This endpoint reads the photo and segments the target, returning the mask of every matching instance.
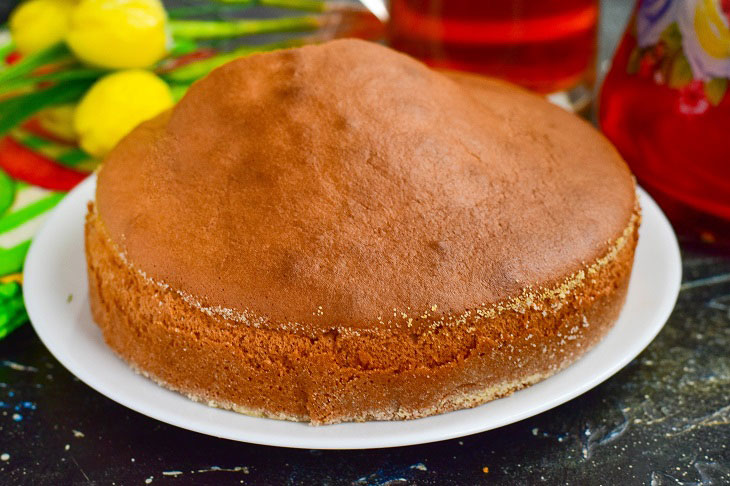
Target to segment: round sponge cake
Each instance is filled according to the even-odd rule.
[[[139,126],[110,153],[99,172],[96,199],[87,216],[86,244],[92,312],[109,346],[136,369],[161,384],[213,405],[248,413],[321,424],[345,421],[408,419],[474,406],[544,379],[577,359],[609,330],[621,311],[631,271],[640,220],[633,178],[614,148],[587,123],[531,94],[503,82],[466,75],[436,72],[408,57],[373,43],[346,40],[248,57],[227,64],[193,85],[176,107]]]

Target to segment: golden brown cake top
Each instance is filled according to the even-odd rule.
[[[502,82],[463,75],[445,75],[380,45],[345,39],[321,45],[257,55],[231,62],[194,84],[175,108],[133,130],[109,155],[100,171],[96,196],[99,213],[113,241],[132,264],[152,278],[180,290],[206,306],[218,306],[273,323],[362,328],[414,325],[515,296],[530,284],[533,288],[553,286],[604,254],[629,223],[636,198],[630,171],[610,144],[587,123],[533,95]]]

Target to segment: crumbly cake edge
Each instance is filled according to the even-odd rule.
[[[384,315],[392,314],[396,320],[379,321],[388,324],[394,323],[396,328],[410,328],[414,319],[430,320],[430,328],[434,329],[441,326],[466,325],[468,318],[478,322],[483,319],[492,319],[506,311],[523,312],[527,309],[541,311],[540,302],[556,298],[564,299],[589,276],[597,274],[600,268],[612,262],[638,229],[641,219],[641,207],[636,196],[632,213],[626,226],[616,239],[607,241],[608,250],[588,266],[571,274],[555,287],[534,289],[530,286],[525,287],[520,295],[490,304],[482,303],[458,315],[443,316],[439,319],[432,319],[432,313],[437,310],[438,304],[434,303],[430,308],[418,313],[413,317],[409,317],[407,313],[394,309],[386,311]],[[175,291],[185,302],[194,308],[212,317],[216,317],[258,328],[264,327],[269,321],[266,317],[258,315],[247,309],[239,310],[218,306],[206,306],[195,296],[182,290],[173,288],[168,284],[150,277],[147,273],[130,262],[126,255],[110,237],[104,228],[107,240],[124,264],[137,273],[143,280],[154,285],[161,290]],[[274,324],[275,328],[284,331],[298,332],[306,327],[300,322],[279,322]],[[339,331],[357,334],[365,330],[338,326]],[[90,208],[104,227],[103,221],[94,204]],[[321,305],[313,312],[321,315]]]
[[[115,352],[119,358],[129,365],[134,372],[154,382],[164,388],[182,395],[193,401],[211,407],[230,411],[255,418],[263,418],[306,423],[311,426],[335,425],[340,423],[378,421],[412,420],[464,409],[474,408],[497,399],[508,397],[514,393],[544,380],[556,374],[571,365],[574,361],[567,360],[548,372],[529,375],[510,382],[502,383],[470,392],[465,392],[447,397],[439,403],[423,409],[411,412],[400,411],[395,413],[385,412],[381,413],[367,412],[363,414],[339,417],[335,422],[320,423],[312,420],[309,416],[280,413],[273,413],[265,410],[242,406],[233,402],[211,399],[201,394],[197,394],[173,385],[147,371],[142,369],[132,362]]]

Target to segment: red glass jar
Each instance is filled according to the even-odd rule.
[[[683,238],[730,247],[730,91],[727,86],[730,75],[730,0],[639,0],[635,13],[614,57],[612,68],[605,79],[600,98],[599,122],[602,129],[626,159],[640,182],[660,203]]]

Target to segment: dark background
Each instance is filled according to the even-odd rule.
[[[730,273],[730,256],[715,255],[683,246],[684,282],[677,306],[663,331],[639,357],[609,381],[567,404],[522,422],[481,434],[428,445],[368,451],[331,451],[295,450],[251,445],[213,438],[166,425],[126,409],[79,382],[50,355],[28,324],[0,342],[0,484],[64,485],[69,484],[253,484],[458,485],[462,484],[691,485],[730,485]],[[605,0],[603,4],[599,66],[605,67],[632,6],[629,0]],[[8,4],[0,1],[0,13]]]

